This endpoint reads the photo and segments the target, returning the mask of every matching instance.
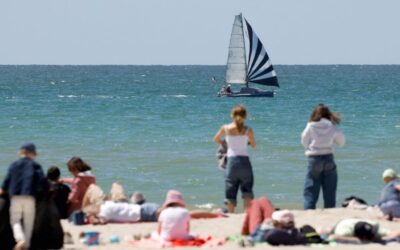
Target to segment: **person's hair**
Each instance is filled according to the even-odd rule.
[[[83,172],[91,170],[91,167],[79,157],[73,157],[68,161],[67,165],[70,172],[71,171],[77,170],[79,172]]]
[[[47,174],[47,178],[52,181],[57,181],[60,177],[61,174],[59,168],[56,166],[52,166],[48,169]]]
[[[241,105],[236,105],[238,106],[234,106],[231,112],[231,115],[234,122],[240,134],[241,133],[244,131],[244,122],[247,116],[247,112],[245,106]]]
[[[310,116],[309,122],[317,122],[321,120],[323,118],[330,120],[333,124],[340,124],[341,120],[341,118],[339,114],[335,112],[331,112],[329,108],[326,105],[322,104],[318,104],[313,111]]]
[[[375,235],[374,229],[372,225],[366,222],[361,222],[363,221],[356,223],[354,230],[354,235],[358,238],[363,241],[373,241],[376,237],[376,233]]]
[[[293,222],[285,223],[287,224],[274,220],[272,220],[272,223],[275,228],[288,229],[293,229],[295,227],[295,223]]]
[[[173,207],[182,207],[182,204],[178,203],[169,203],[166,207],[166,208]]]

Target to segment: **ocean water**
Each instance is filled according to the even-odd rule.
[[[51,165],[61,166],[63,176],[70,176],[65,165],[69,158],[77,155],[88,161],[93,168],[99,184],[108,191],[112,182],[118,181],[124,185],[128,193],[140,189],[151,201],[162,202],[166,191],[171,188],[181,190],[190,206],[221,206],[224,195],[224,174],[218,169],[215,157],[216,146],[211,139],[221,125],[230,121],[229,113],[232,106],[239,103],[246,104],[249,112],[248,125],[254,128],[258,146],[256,150],[251,150],[251,158],[255,175],[255,192],[257,196],[266,195],[279,207],[302,208],[302,191],[307,162],[300,141],[300,135],[314,106],[319,103],[325,103],[344,117],[341,127],[347,137],[347,146],[335,150],[339,174],[338,202],[348,195],[357,195],[372,203],[377,202],[382,185],[381,172],[390,166],[400,172],[399,156],[400,142],[400,66],[335,66],[277,66],[276,68],[281,86],[275,98],[253,98],[247,99],[217,98],[216,94],[221,85],[212,83],[211,78],[223,79],[225,67],[221,66],[0,66],[0,178],[4,177],[7,167],[16,157],[17,148],[25,141],[34,141],[39,149],[39,161],[45,169]]]

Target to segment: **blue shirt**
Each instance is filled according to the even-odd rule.
[[[8,170],[6,177],[1,188],[5,191],[7,191],[10,196],[26,195],[31,196],[35,196],[39,190],[46,180],[41,166],[34,161],[26,157],[27,158],[22,158],[12,163]]]
[[[388,201],[400,201],[400,193],[396,188],[396,186],[400,185],[400,181],[399,179],[395,179],[386,184],[381,193],[380,204],[381,204]]]

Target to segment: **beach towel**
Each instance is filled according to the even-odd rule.
[[[267,219],[271,219],[272,215],[272,214],[275,210],[272,204],[267,197],[260,197],[262,198],[252,200],[249,206],[246,210],[245,219],[242,228],[242,235],[248,235],[253,234],[262,223]]]
[[[150,238],[148,239],[143,239],[136,241],[129,241],[129,244],[135,247],[146,249],[162,248],[185,247],[198,247],[207,248],[219,246],[223,245],[226,241],[223,239],[214,239],[213,237],[209,236],[205,238],[203,238],[197,237],[193,239],[189,240],[182,240],[162,241]]]
[[[3,197],[0,197],[0,245],[1,249],[8,250],[9,250],[13,249],[16,243],[14,238],[12,229],[10,223],[10,216],[9,212],[10,204],[9,198],[5,196],[1,196]]]

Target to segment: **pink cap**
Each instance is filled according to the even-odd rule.
[[[272,219],[278,222],[285,224],[287,224],[291,222],[294,222],[294,217],[293,213],[292,213],[288,210],[282,210],[280,211],[275,211],[272,215]]]
[[[181,206],[186,207],[186,205],[183,199],[183,196],[181,192],[174,190],[169,190],[166,196],[166,198],[165,202],[163,206],[166,207],[171,204],[174,203],[180,204]]]

